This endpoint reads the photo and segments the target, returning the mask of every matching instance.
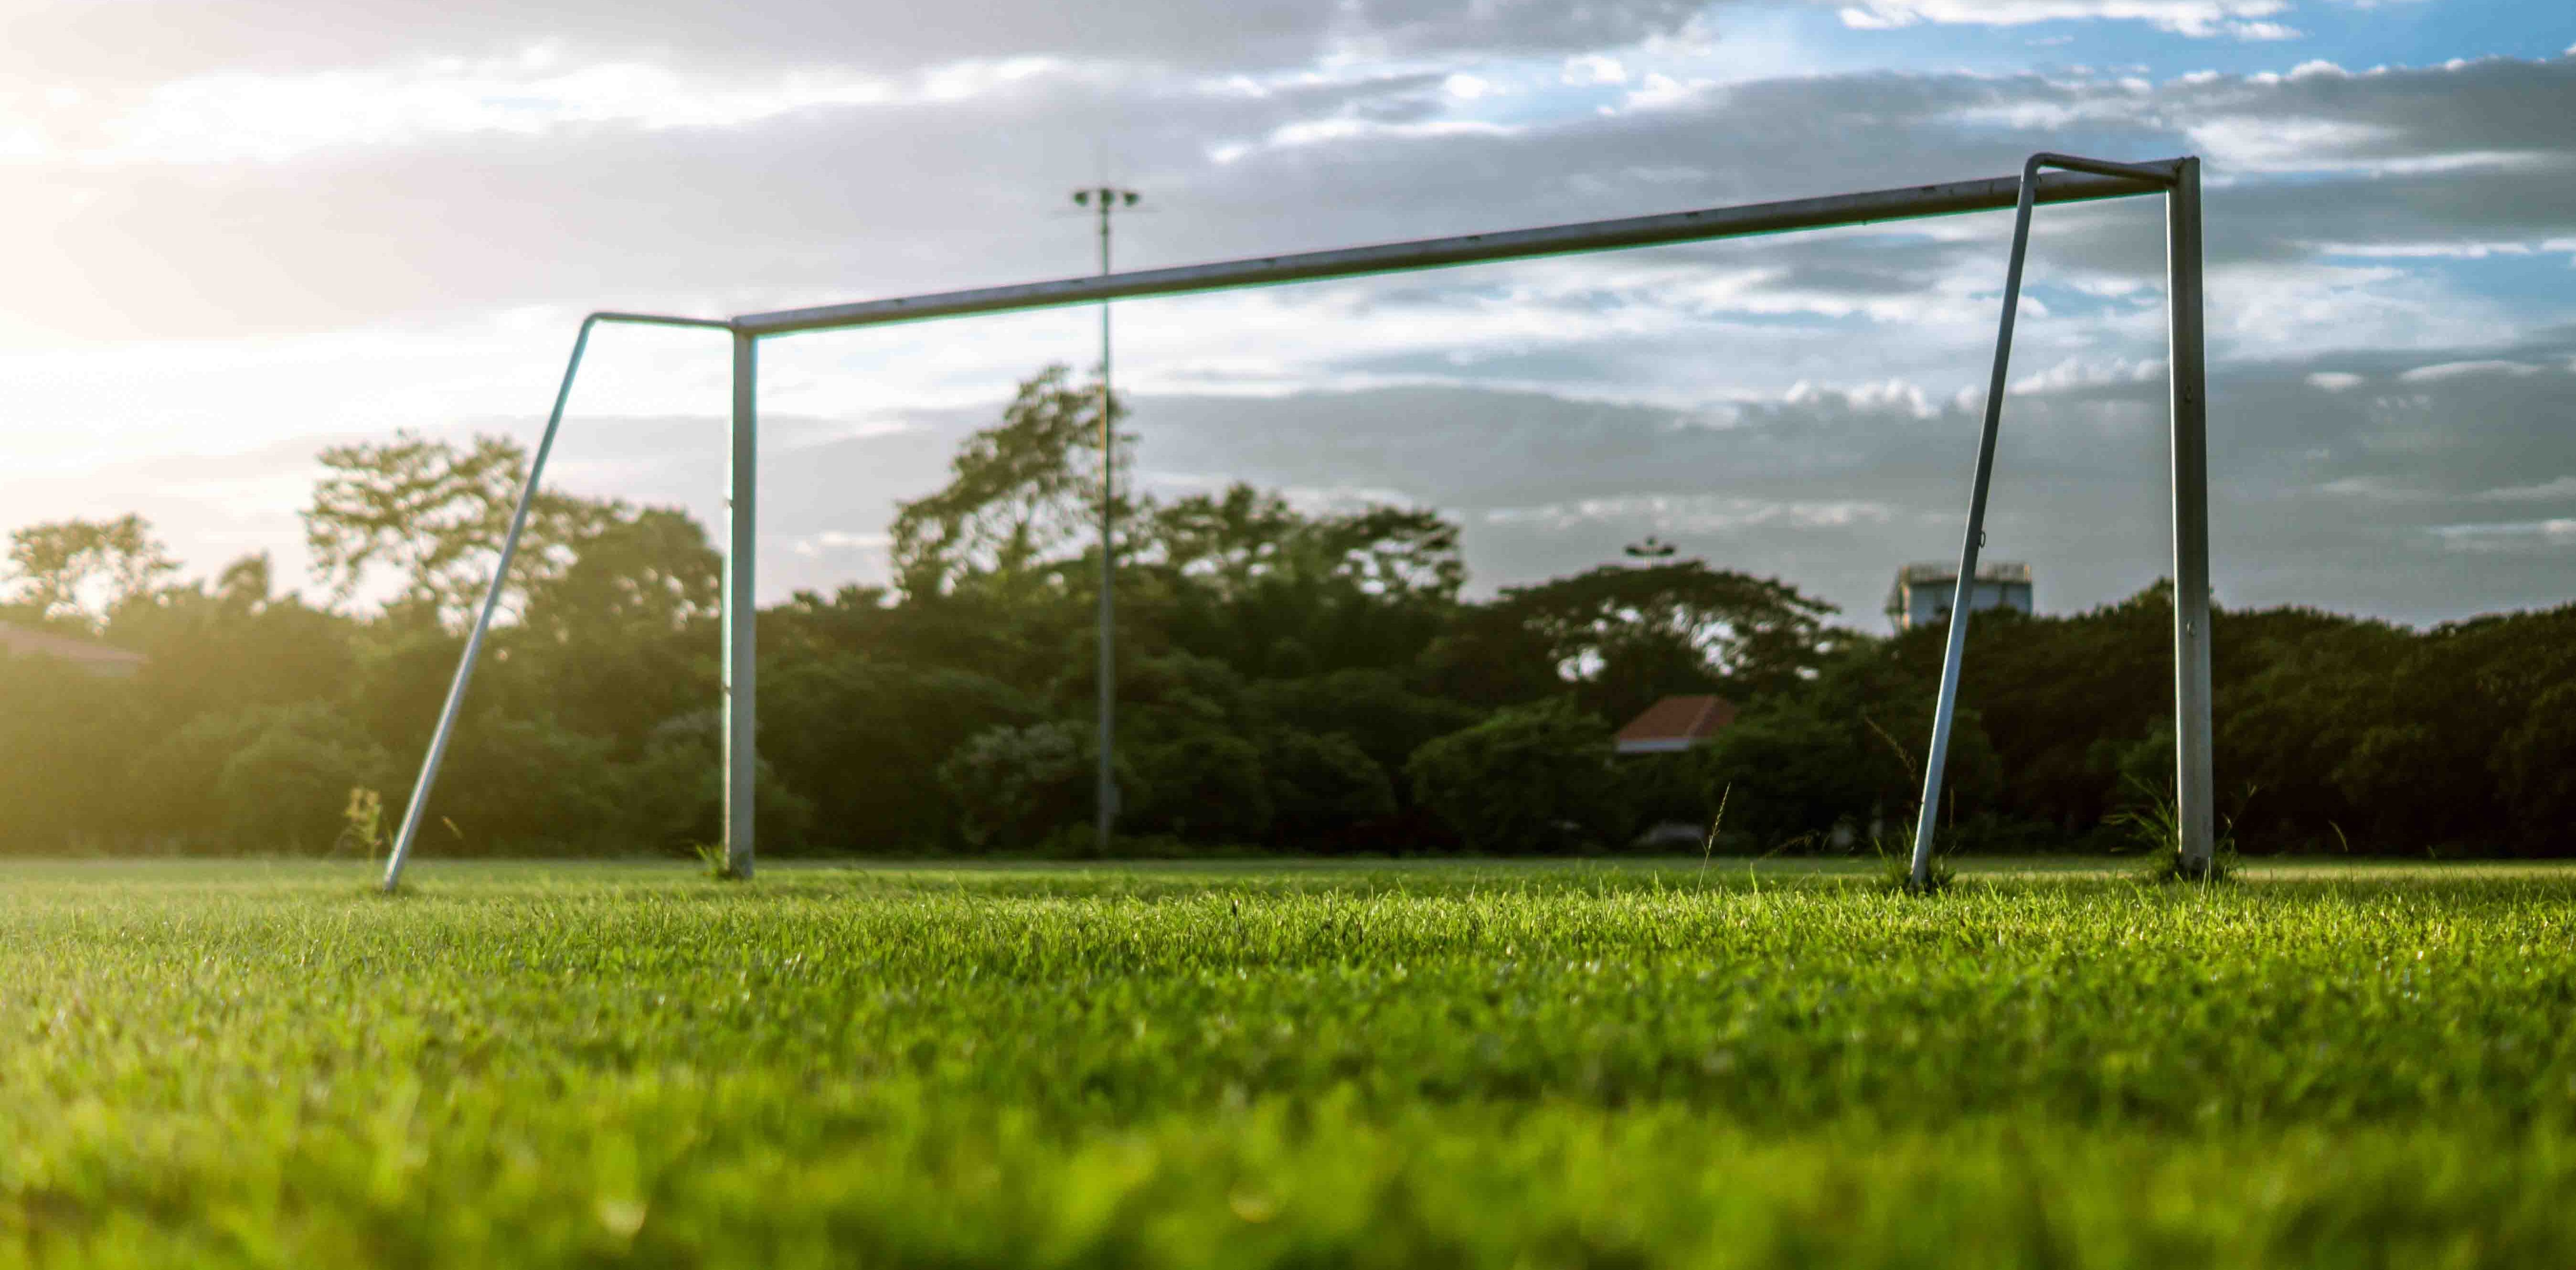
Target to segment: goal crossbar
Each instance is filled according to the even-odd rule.
[[[2007,208],[2019,210],[1988,412],[1936,721],[1932,772],[1938,772],[1952,710],[2014,310],[2033,206],[2162,194],[2168,206],[2176,583],[2178,794],[2183,860],[2206,862],[2210,846],[2205,437],[2198,160],[2190,157],[2134,164],[2039,154],[2021,175],[1163,268],[750,314],[721,319],[618,311],[594,312],[583,320],[386,865],[381,885],[395,891],[411,853],[591,335],[603,323],[723,330],[732,343],[732,407],[722,608],[724,852],[728,872],[746,878],[753,872],[756,711],[757,342],[771,336],[1351,277],[1928,218]],[[1935,775],[1927,782],[1925,819],[1939,794]],[[1930,835],[1918,833],[1918,852],[1929,853]]]

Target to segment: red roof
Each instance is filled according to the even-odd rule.
[[[1648,753],[1680,750],[1704,742],[1733,721],[1738,708],[1725,698],[1713,695],[1688,695],[1663,698],[1636,717],[1616,733],[1616,751],[1622,753]]]

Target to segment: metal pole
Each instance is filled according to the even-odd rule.
[[[732,417],[727,504],[728,545],[722,576],[724,847],[726,873],[735,879],[750,879],[754,870],[757,755],[756,749],[757,665],[755,574],[756,570],[757,398],[757,337],[737,330],[732,337]]]
[[[1114,776],[1115,710],[1114,602],[1115,564],[1115,432],[1111,383],[1111,302],[1103,300],[1100,306],[1100,380],[1097,406],[1102,450],[1100,488],[1100,569],[1098,606],[1096,784],[1096,851],[1110,852],[1120,795]],[[1111,243],[1112,204],[1120,192],[1104,186],[1097,189],[1100,275],[1106,279],[1112,272]]]
[[[2040,159],[2034,156],[2025,170],[2017,207],[1996,348],[1973,479],[1971,500],[1948,624],[1946,645],[1909,875],[1912,886],[1927,887],[1945,766],[1962,664],[1994,456],[2007,377],[2010,348],[2024,268]]]
[[[2211,662],[2211,600],[2208,567],[2208,511],[2202,221],[2198,159],[2183,159],[2167,197],[2174,579],[2175,720],[2180,870],[2187,876],[2207,876],[2213,861],[2215,834]]]
[[[1099,302],[1103,300],[1205,292],[1245,286],[1318,280],[1947,215],[2015,206],[2020,193],[2017,178],[2005,177],[1789,201],[1237,260],[743,315],[732,320],[733,329],[763,336]],[[2049,204],[2160,194],[2169,186],[2172,164],[2116,165],[2086,162],[2084,169],[2042,176],[2035,202]]]

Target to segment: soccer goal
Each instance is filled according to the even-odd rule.
[[[396,890],[425,813],[591,335],[603,323],[703,328],[727,334],[733,355],[726,537],[721,596],[725,864],[733,876],[748,878],[754,869],[754,793],[757,680],[754,595],[759,344],[764,338],[926,320],[1839,227],[2013,208],[2016,220],[1938,693],[1911,867],[1917,885],[1927,880],[1970,611],[1965,590],[1975,577],[2031,222],[2036,205],[2158,195],[2166,199],[2177,784],[2181,864],[2186,872],[2207,870],[2214,844],[2201,210],[2197,157],[2124,164],[2042,152],[2031,157],[2020,175],[1630,218],[1275,256],[708,319],[627,312],[594,312],[581,322],[560,386],[443,707],[383,875],[384,889]]]

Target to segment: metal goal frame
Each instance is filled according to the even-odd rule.
[[[721,601],[724,869],[745,880],[754,873],[757,687],[756,598],[758,348],[767,337],[906,322],[1742,237],[2015,208],[2017,216],[1910,866],[1917,886],[1928,882],[1939,803],[2031,221],[2036,206],[2162,194],[2166,203],[2177,781],[2180,862],[2186,872],[2206,872],[2214,845],[2208,561],[2203,269],[2199,159],[2192,157],[2123,164],[2043,152],[2031,157],[2020,175],[1500,232],[1466,235],[758,313],[720,319],[603,310],[584,317],[383,873],[382,888],[396,890],[417,837],[591,336],[601,324],[655,325],[724,331],[731,347],[731,420]]]

